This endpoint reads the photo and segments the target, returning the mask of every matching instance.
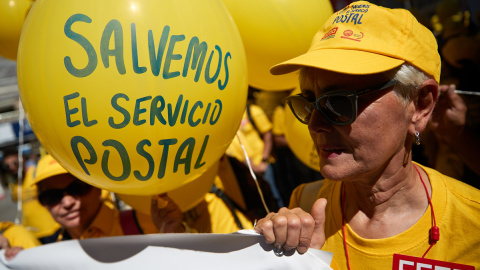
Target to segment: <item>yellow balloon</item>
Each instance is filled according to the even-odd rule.
[[[203,200],[205,195],[209,192],[212,187],[219,168],[219,161],[203,174],[193,181],[176,189],[172,190],[167,193],[170,198],[178,205],[182,212],[186,212],[195,206]],[[145,214],[150,215],[151,200],[151,196],[144,196],[120,194],[117,193],[118,197],[127,204],[137,211]]]
[[[285,137],[289,146],[296,157],[311,169],[315,170],[320,172],[319,157],[312,139],[310,136],[309,131],[307,126],[299,121],[293,114],[288,106],[286,107],[284,116],[285,118]],[[300,89],[296,88],[292,93],[292,95],[300,94]]]
[[[248,67],[249,85],[262,90],[273,91],[292,89],[297,85],[297,74],[293,73],[284,75],[274,76],[270,74],[269,70],[274,65],[304,53],[308,50],[312,39],[316,32],[333,13],[333,9],[329,0],[253,0],[223,0],[233,17],[241,34],[247,58]]]
[[[17,64],[20,97],[33,131],[50,154],[66,169],[79,178],[97,187],[124,194],[151,195],[173,190],[196,179],[217,162],[236,134],[245,107],[248,87],[246,58],[239,33],[227,9],[220,0],[199,1],[153,0],[72,0],[66,1],[44,0],[35,2],[24,25],[20,41]]]
[[[17,51],[20,37],[23,25],[26,17],[29,11],[32,4],[32,0],[0,0],[0,56],[15,61],[17,58]]]

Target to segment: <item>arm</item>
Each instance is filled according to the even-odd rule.
[[[466,120],[467,106],[461,97],[454,92],[456,85],[439,85],[440,96],[436,106],[435,111],[430,121],[431,128],[440,141],[447,144],[458,157],[471,169],[476,173],[480,175],[480,167],[477,165],[480,164],[480,156],[477,154],[480,150],[480,142],[469,130],[465,128]]]
[[[268,160],[271,155],[271,154],[273,147],[273,138],[272,131],[270,130],[264,133],[263,133],[262,137],[264,144],[264,148],[262,154],[262,161],[260,164],[256,165],[251,160],[251,166],[255,173],[263,173],[265,172],[267,168],[269,163]]]
[[[274,139],[275,146],[278,147],[288,147],[288,143],[284,135],[273,135]]]
[[[263,160],[264,160],[268,159],[271,155],[273,147],[273,135],[271,130],[269,130],[262,135],[262,138],[264,142],[264,146],[263,155],[262,154]]]

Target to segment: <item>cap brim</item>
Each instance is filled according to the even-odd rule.
[[[362,51],[345,49],[324,49],[311,51],[297,57],[276,65],[270,69],[271,74],[276,75],[280,75],[292,72],[304,67],[310,67],[328,70],[335,72],[356,75],[374,74],[390,70],[399,66],[406,61],[399,59],[374,53]]]
[[[48,178],[58,175],[64,174],[68,174],[68,171],[67,171],[62,167],[59,165],[55,166],[52,167],[54,168],[49,168],[48,170],[35,175],[33,180],[31,184],[32,186]]]

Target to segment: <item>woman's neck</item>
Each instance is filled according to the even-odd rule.
[[[428,206],[428,202],[426,192],[419,175],[415,168],[413,162],[387,177],[384,176],[375,181],[369,183],[357,182],[344,183],[345,194],[345,220],[358,235],[365,238],[383,238],[392,236],[400,233],[409,228],[421,218]],[[431,195],[431,187],[426,174],[419,168],[428,191]]]

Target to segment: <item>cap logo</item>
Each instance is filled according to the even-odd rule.
[[[343,9],[338,12],[336,17],[333,21],[332,24],[341,23],[353,23],[354,25],[361,24],[362,24],[362,19],[364,14],[368,12],[370,5],[366,4],[352,4]]]
[[[353,35],[353,31],[351,30],[345,30],[343,33],[343,35],[347,37]]]
[[[363,32],[359,32],[359,34],[354,33],[352,30],[348,29],[344,31],[342,36],[340,37],[342,38],[357,41],[361,41],[364,35]]]
[[[338,27],[334,27],[336,28],[333,28],[326,33],[322,38],[321,40],[328,39],[335,37],[335,35],[338,29]]]

